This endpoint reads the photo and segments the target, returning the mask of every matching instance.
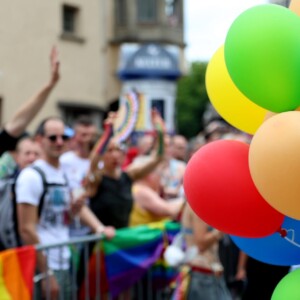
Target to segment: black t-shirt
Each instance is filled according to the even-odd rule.
[[[127,173],[123,172],[119,179],[115,179],[105,176],[103,176],[102,180],[99,187],[96,195],[90,199],[90,207],[93,212],[102,223],[107,226],[113,226],[117,228],[127,227],[129,223],[129,219],[132,208],[133,202],[132,191],[131,193],[132,185],[132,181]]]
[[[9,134],[5,129],[2,129],[0,132],[0,157],[4,152],[8,151],[12,151],[15,150],[17,142],[18,142],[19,138],[14,137]]]

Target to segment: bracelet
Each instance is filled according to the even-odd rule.
[[[49,268],[46,272],[40,273],[36,275],[35,275],[33,279],[34,283],[36,283],[50,276],[53,276],[54,275],[54,271],[50,269]]]

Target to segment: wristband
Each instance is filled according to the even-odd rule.
[[[36,283],[44,279],[45,279],[50,276],[54,276],[54,271],[50,269],[49,268],[46,272],[35,275],[33,279],[34,283]]]
[[[158,124],[157,128],[158,138],[158,145],[157,154],[158,156],[162,156],[164,152],[164,140],[163,129]]]

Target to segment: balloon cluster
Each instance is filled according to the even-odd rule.
[[[227,34],[224,46],[220,47],[210,61],[206,72],[206,85],[209,97],[214,107],[225,120],[238,129],[254,135],[250,145],[238,141],[222,140],[209,143],[197,151],[188,163],[184,178],[184,186],[188,202],[199,217],[212,226],[231,235],[233,240],[240,248],[251,256],[264,262],[280,265],[300,264],[300,237],[297,243],[297,232],[300,236],[300,113],[297,109],[300,105],[300,17],[290,10],[278,5],[267,4],[253,7],[242,13],[232,24]]]

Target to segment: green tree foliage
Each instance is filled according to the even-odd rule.
[[[177,95],[176,104],[176,116],[177,132],[189,138],[193,137],[199,133],[203,128],[202,117],[209,99],[206,91],[205,82],[205,74],[207,66],[207,63],[199,62],[193,62],[190,68],[189,74],[181,78],[178,83]]]

